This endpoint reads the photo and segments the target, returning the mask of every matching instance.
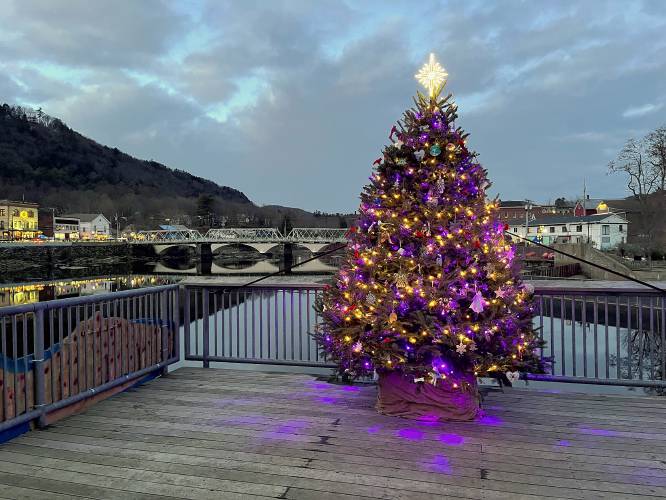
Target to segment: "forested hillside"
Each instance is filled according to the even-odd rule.
[[[251,205],[250,201],[242,192],[151,161],[139,160],[116,149],[104,146],[72,130],[59,120],[37,111],[5,104],[0,109],[0,198],[24,199],[67,212],[103,212],[109,215],[117,213],[140,220],[153,216],[176,216],[184,213],[195,214],[199,197],[203,195],[213,197],[215,205],[227,203]]]

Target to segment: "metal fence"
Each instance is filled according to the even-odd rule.
[[[177,333],[179,329],[179,289],[177,285],[155,287],[80,298],[64,299],[14,307],[0,308],[0,431],[31,420],[44,424],[48,414],[154,372],[160,371],[180,358]]]
[[[541,356],[552,361],[551,373],[547,375],[528,375],[529,379],[612,385],[666,387],[666,295],[655,291],[630,288],[600,288],[594,289],[542,288],[536,290],[537,313],[534,322],[546,344]]]
[[[549,375],[528,374],[527,378],[535,380],[649,387],[666,387],[663,376],[666,372],[666,323],[664,318],[666,297],[657,292],[632,289],[586,289],[542,287],[536,289],[534,325],[547,344],[540,354],[550,366]],[[334,366],[319,353],[311,334],[319,318],[313,303],[324,285],[263,285],[250,287],[187,287],[185,297],[185,359],[201,361],[208,367],[211,361],[321,367]]]
[[[322,290],[320,285],[263,285],[248,287],[186,287],[184,297],[184,360],[202,361],[206,368],[212,362],[230,362],[315,367],[333,366],[322,357],[311,334],[320,317],[314,308],[315,300]]]

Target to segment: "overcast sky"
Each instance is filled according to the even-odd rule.
[[[607,198],[625,195],[622,178],[606,175],[607,165],[628,136],[637,136],[666,123],[666,1],[416,1],[184,0],[177,1],[127,0],[0,0],[0,101],[36,106],[98,142],[240,189],[259,205],[272,203],[334,212],[356,210],[359,194],[394,122],[410,104],[418,85],[413,76],[432,50],[450,74],[447,86],[459,105],[460,123],[471,134],[470,141],[494,184],[491,191],[506,199],[528,198],[544,201],[581,194],[584,177],[592,197]]]

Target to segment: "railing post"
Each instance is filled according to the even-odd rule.
[[[191,352],[190,345],[191,326],[190,309],[190,289],[184,286],[182,288],[183,294],[184,321],[183,319],[184,327],[184,347],[185,353],[184,358],[187,359]]]
[[[170,349],[169,348],[169,335],[171,327],[171,322],[168,313],[168,301],[169,291],[162,291],[160,294],[160,326],[162,346],[162,362],[166,362],[169,358]],[[168,373],[168,366],[166,365],[162,368],[161,375],[165,377]],[[174,338],[175,340],[175,333]]]
[[[209,304],[209,292],[208,288],[202,288],[202,306],[203,326],[202,330],[203,340],[203,367],[208,369],[210,365],[209,358],[210,336]]]
[[[179,362],[181,358],[180,353],[181,338],[180,335],[180,296],[183,291],[183,287],[178,287],[174,292],[173,298],[172,311],[172,319],[174,327],[174,333],[173,337],[174,347],[174,356]]]
[[[35,313],[34,346],[33,372],[34,380],[34,405],[40,412],[37,422],[38,427],[42,428],[46,426],[45,404],[45,384],[44,361],[44,310],[40,308]]]

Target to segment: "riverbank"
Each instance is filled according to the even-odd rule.
[[[52,244],[48,243],[28,245],[6,244],[0,246],[0,282],[7,283],[28,278],[32,279],[53,279],[65,275],[96,275],[112,273],[121,267],[125,267],[134,260],[129,244],[121,242],[89,243],[83,242],[73,243]]]

